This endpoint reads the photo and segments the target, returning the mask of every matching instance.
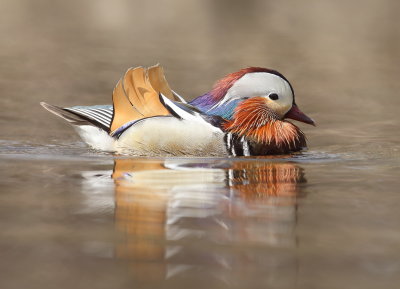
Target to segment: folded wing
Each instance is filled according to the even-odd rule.
[[[117,84],[113,92],[113,115],[109,131],[111,135],[116,130],[126,124],[145,118],[156,116],[165,116],[172,115],[161,101],[159,95],[163,94],[167,99],[180,101],[181,99],[175,95],[169,86],[164,76],[163,70],[161,66],[158,65],[147,68],[139,67],[129,69]]]

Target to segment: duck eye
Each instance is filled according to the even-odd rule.
[[[269,94],[269,98],[272,100],[276,100],[279,99],[279,98],[278,94],[274,93],[270,93],[272,94]]]

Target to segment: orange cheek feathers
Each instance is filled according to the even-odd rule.
[[[304,137],[304,135],[298,127],[289,122],[280,120],[278,116],[266,106],[265,98],[259,97],[253,97],[253,98],[246,100],[239,104],[235,111],[233,120],[229,121],[224,124],[224,129],[232,133],[249,138],[259,143],[269,144],[274,143],[278,146],[284,145],[285,144],[290,146],[294,144]]]

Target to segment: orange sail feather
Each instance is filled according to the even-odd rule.
[[[173,93],[166,80],[162,68],[158,65],[148,68],[139,67],[129,69],[118,83],[113,92],[113,102],[114,114],[110,129],[111,133],[120,127],[129,122],[135,121],[144,118],[155,116],[166,116],[171,114],[160,101],[159,94],[161,93],[172,100],[176,100]]]

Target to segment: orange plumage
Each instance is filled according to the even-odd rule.
[[[257,143],[268,145],[273,145],[279,148],[286,147],[290,149],[294,149],[305,144],[305,137],[303,132],[296,126],[290,122],[281,120],[272,110],[268,108],[264,98],[260,97],[254,97],[241,102],[235,109],[233,120],[227,121],[224,125],[224,130],[234,133],[242,137],[243,136]]]

